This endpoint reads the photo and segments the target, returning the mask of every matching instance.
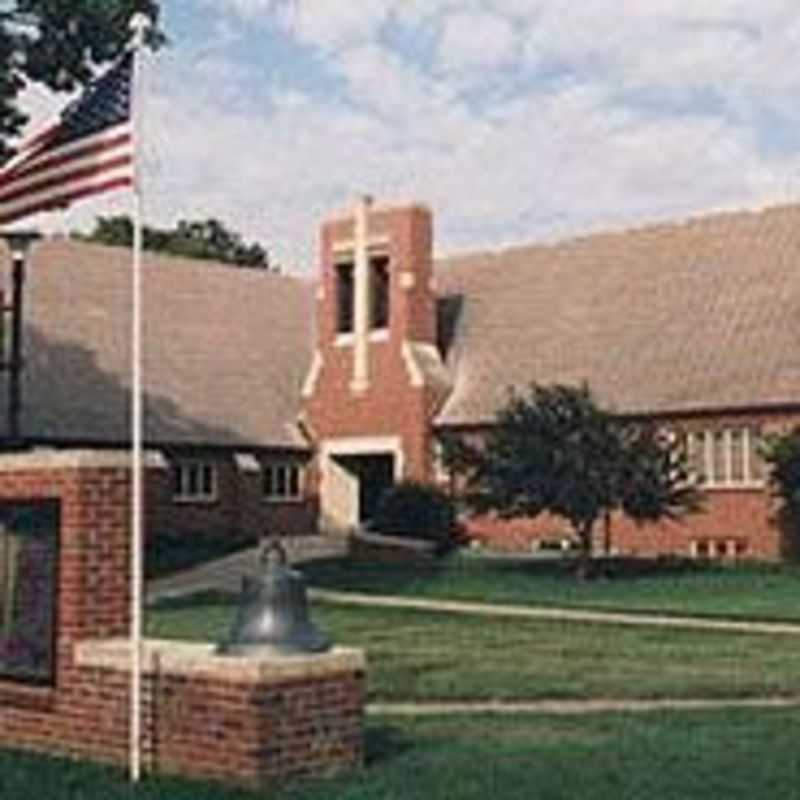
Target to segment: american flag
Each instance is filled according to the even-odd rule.
[[[100,78],[88,86],[81,97],[66,107],[55,124],[23,143],[18,152],[0,171],[0,225],[5,225],[38,212],[60,208],[88,196],[132,185],[134,176],[133,142],[131,126],[131,83],[134,53],[128,52]]]

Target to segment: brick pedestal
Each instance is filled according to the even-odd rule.
[[[361,764],[364,656],[360,651],[340,647],[323,654],[282,658],[236,657],[215,655],[213,645],[183,642],[147,641],[144,647],[145,740],[143,756],[144,767],[155,772],[214,779],[258,789],[289,777],[328,774]],[[127,686],[130,664],[130,646],[126,640],[85,641],[76,648],[76,665],[98,684],[108,686]],[[111,706],[101,719],[107,739],[126,744],[127,728]]]
[[[130,619],[130,456],[126,453],[80,451],[50,452],[0,456],[0,501],[57,501],[60,521],[58,557],[56,659],[51,685],[29,685],[0,677],[0,746],[71,756],[124,766],[128,763],[129,698],[130,688],[128,636]],[[293,775],[322,775],[361,763],[364,655],[344,648],[306,658],[268,659],[214,656],[212,645],[149,641],[145,648],[143,755],[144,769],[260,787]]]

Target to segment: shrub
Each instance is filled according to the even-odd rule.
[[[785,554],[796,559],[800,556],[800,428],[796,428],[785,435],[773,437],[767,441],[764,456],[770,468],[769,478],[774,495],[780,500],[780,509],[778,515],[778,522],[784,534],[784,546]]]
[[[380,497],[371,526],[379,533],[395,536],[405,536],[433,541],[445,548],[455,543],[456,535],[455,515],[453,505],[447,494],[435,487],[410,481],[406,481],[388,488]]]

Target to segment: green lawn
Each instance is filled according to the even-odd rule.
[[[794,800],[800,790],[800,761],[797,757],[797,743],[800,738],[800,716],[793,710],[741,710],[735,711],[592,716],[569,718],[539,717],[496,718],[484,717],[412,720],[372,720],[366,730],[368,758],[367,769],[334,780],[295,786],[269,795],[276,800],[470,800],[519,800],[524,797],[544,800],[732,800],[759,798]],[[133,791],[119,771],[0,751],[0,796],[5,800],[200,800],[241,800],[254,796],[220,787],[175,780],[149,779]]]
[[[302,568],[313,587],[420,597],[458,599],[498,603],[529,604],[638,611],[655,611],[685,614],[800,621],[800,566],[756,564],[729,566],[678,565],[648,574],[633,574],[579,583],[568,572],[564,563],[492,558],[458,555],[431,564],[410,566],[374,563],[360,563],[339,559],[308,564]]]
[[[313,604],[315,619],[338,643],[365,648],[369,663],[369,696],[376,700],[589,698],[732,697],[800,694],[800,636],[728,633],[582,623],[496,619],[397,609],[377,609],[318,603]],[[197,598],[191,601],[173,602],[148,614],[148,634],[159,637],[210,640],[221,640],[228,629],[233,610],[231,601]]]

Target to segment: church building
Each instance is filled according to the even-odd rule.
[[[706,510],[681,522],[639,527],[615,519],[612,546],[619,553],[647,555],[665,553],[698,557],[778,559],[785,551],[761,455],[762,438],[800,424],[800,206],[720,214],[537,245],[443,257],[435,256],[434,215],[422,205],[379,205],[364,197],[354,208],[321,223],[318,273],[307,279],[147,254],[144,266],[145,440],[149,451],[147,481],[148,535],[215,531],[222,535],[323,532],[339,537],[368,522],[383,488],[405,478],[450,485],[439,457],[439,437],[447,430],[478,434],[492,426],[512,387],[554,383],[588,384],[599,404],[619,415],[656,421],[680,440],[703,483]],[[29,447],[119,447],[128,444],[129,368],[129,254],[124,250],[53,238],[32,250],[26,284],[22,432]],[[530,550],[564,540],[567,526],[555,518],[503,521],[489,517],[463,520],[469,535],[490,547]]]

